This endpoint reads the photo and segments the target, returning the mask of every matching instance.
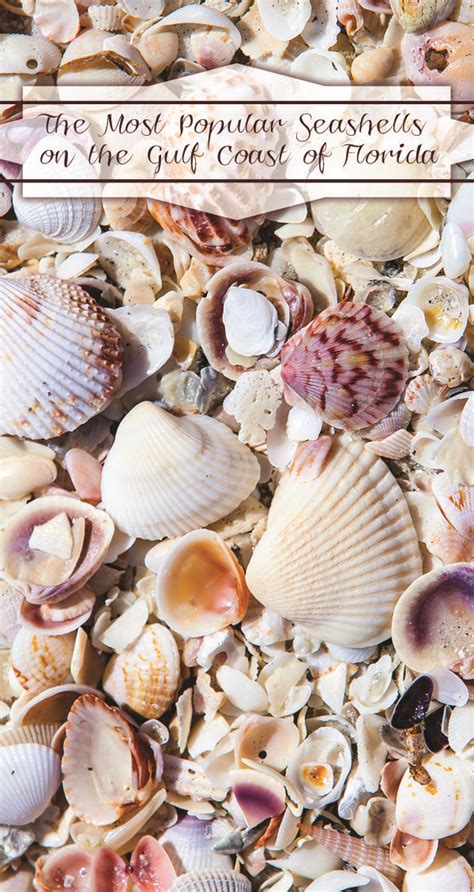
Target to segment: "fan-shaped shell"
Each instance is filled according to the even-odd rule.
[[[146,627],[136,642],[124,652],[113,656],[106,667],[102,682],[104,690],[111,696],[118,705],[127,707],[145,718],[159,718],[171,705],[179,688],[180,668],[180,660],[177,645],[171,633],[165,626],[156,623]]]
[[[366,305],[357,305],[351,302],[344,302],[333,308],[327,308],[303,330],[292,337],[282,350],[281,374],[285,384],[308,404],[329,423],[338,428],[349,430],[359,429],[379,421],[394,408],[404,388],[408,371],[408,351],[396,326],[384,312]]]
[[[149,200],[148,207],[152,216],[172,238],[180,243],[191,255],[214,265],[222,265],[231,254],[246,247],[252,240],[261,222],[261,218],[252,218],[248,220],[232,220],[194,209],[172,204],[157,200]]]
[[[13,279],[7,276],[0,280],[0,318],[2,327],[1,352],[3,371],[0,429],[4,433],[37,439],[53,437],[75,429],[104,408],[119,384],[122,347],[118,331],[100,306],[80,286],[46,275]]]
[[[413,777],[409,769],[405,772],[398,789],[396,801],[396,821],[398,829],[421,839],[440,839],[458,832],[469,822],[472,813],[473,789],[471,773],[463,761],[451,753],[444,751],[431,756],[423,764],[430,778],[429,784],[420,784]]]
[[[212,833],[212,822],[208,820],[201,820],[194,816],[188,814],[174,825],[166,830],[160,841],[178,874],[212,868],[231,869],[232,863],[229,856],[212,850],[217,838]]]
[[[447,892],[451,890],[455,892],[472,892],[472,883],[473,879],[472,872],[468,861],[458,853],[441,847],[431,866],[421,873],[410,871],[405,875],[402,890],[406,892],[424,892],[428,890],[432,892]]]
[[[176,878],[171,888],[170,892],[251,892],[251,885],[249,880],[244,876],[233,871],[228,871],[217,869],[211,869],[188,873]]]
[[[256,548],[247,570],[247,582],[252,593],[267,607],[295,622],[311,626],[318,637],[343,646],[362,647],[382,641],[389,635],[393,607],[401,593],[421,572],[421,562],[415,530],[401,490],[383,461],[365,450],[362,442],[344,435],[335,439],[319,477],[304,480],[304,467],[285,473],[278,487],[269,513],[268,528]]]
[[[49,804],[60,783],[61,777],[59,756],[49,747],[35,742],[0,747],[0,823],[4,825],[21,826],[29,823],[39,817]]]
[[[86,238],[93,233],[99,222],[102,212],[101,201],[95,198],[25,198],[22,194],[20,185],[14,187],[13,204],[18,221],[30,229],[40,232],[47,237],[65,244],[78,242]]]
[[[105,461],[102,479],[102,498],[108,512],[122,531],[148,540],[176,536],[217,521],[231,512],[251,493],[259,478],[259,462],[225,425],[207,416],[193,416],[177,418],[148,401],[134,407],[119,425],[114,444]]]
[[[52,636],[36,634],[23,627],[16,635],[11,652],[11,662],[14,673],[21,686],[27,691],[34,694],[60,684],[71,681],[70,668],[75,636],[71,633],[60,636]]]

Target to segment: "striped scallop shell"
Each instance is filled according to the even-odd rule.
[[[107,511],[121,530],[131,535],[146,539],[159,539],[176,536],[217,521],[231,512],[252,492],[259,478],[259,464],[249,449],[223,424],[207,416],[189,416],[177,418],[150,402],[144,402],[131,409],[118,428],[114,444],[105,461],[102,478],[102,499]]]
[[[101,200],[94,198],[24,198],[21,192],[21,185],[14,187],[13,204],[17,219],[25,226],[40,233],[49,238],[65,244],[71,244],[85,239],[93,233],[99,222],[102,211]]]
[[[171,892],[251,892],[251,886],[250,882],[246,877],[231,870],[209,869],[188,873],[176,878],[171,888]]]
[[[362,441],[355,441],[348,434],[334,438],[329,455],[318,477],[305,473],[309,459],[296,469],[285,474],[276,491],[269,515],[268,528],[256,548],[247,570],[247,583],[254,596],[268,608],[294,622],[312,627],[317,637],[342,646],[362,647],[382,641],[389,636],[393,608],[401,593],[421,573],[421,562],[415,530],[402,491],[383,461],[366,450]]]
[[[60,760],[57,754],[49,746],[30,742],[0,747],[0,824],[11,826],[22,826],[30,823],[40,816],[49,804],[61,781]]]
[[[37,439],[49,438],[74,430],[105,407],[119,384],[122,346],[119,333],[102,308],[79,286],[47,275],[35,275],[30,277],[12,278],[8,276],[0,279],[1,358],[3,367],[2,402],[0,413],[0,429],[2,433]]]
[[[346,430],[356,430],[375,423],[389,414],[399,400],[405,384],[408,371],[408,351],[396,326],[384,312],[367,305],[359,305],[346,301],[335,307],[327,308],[304,329],[292,337],[282,349],[282,377],[287,387],[306,402],[332,426]]]
[[[71,633],[59,636],[50,636],[37,634],[23,627],[16,635],[11,652],[11,661],[14,674],[21,687],[30,693],[35,694],[52,687],[57,686],[72,680],[70,673],[70,667],[74,646],[75,634]]]
[[[202,820],[192,815],[187,814],[175,824],[167,829],[160,839],[160,843],[168,855],[177,873],[179,874],[213,868],[230,869],[233,864],[229,855],[214,851],[213,846],[217,840],[213,833],[213,822],[208,820]]]
[[[146,719],[159,718],[171,705],[179,688],[180,672],[180,660],[177,645],[171,633],[165,626],[156,623],[146,627],[136,642],[123,653],[112,656],[105,670],[102,682],[105,691],[120,707],[127,707]]]

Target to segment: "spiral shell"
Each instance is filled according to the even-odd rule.
[[[260,218],[252,218],[248,220],[232,220],[198,210],[151,199],[147,205],[152,216],[173,239],[182,245],[193,256],[215,266],[222,266],[231,255],[246,247],[252,240],[261,222]]]
[[[13,205],[18,220],[28,228],[42,233],[46,237],[65,244],[75,243],[85,239],[93,233],[99,222],[102,211],[100,200],[95,198],[24,198],[21,192],[21,186],[16,185],[14,189],[13,198]]]
[[[408,372],[408,351],[396,326],[383,312],[365,305],[357,305],[348,301],[324,311],[304,329],[292,337],[282,350],[281,375],[288,388],[307,403],[329,423],[338,428],[354,430],[373,424],[386,416],[398,401],[403,390]]]
[[[3,362],[2,403],[0,417],[0,430],[5,433],[36,439],[53,437],[75,429],[102,410],[110,399],[119,384],[122,347],[118,331],[99,305],[80,286],[46,275],[35,276],[14,279],[7,276],[0,280],[0,319],[2,324],[1,357]]]

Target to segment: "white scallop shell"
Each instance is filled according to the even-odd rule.
[[[232,865],[231,858],[227,855],[213,851],[213,846],[218,839],[213,833],[213,822],[206,820],[201,820],[191,815],[186,815],[183,819],[167,829],[159,841],[167,853],[174,867],[178,874],[194,871],[200,871],[211,868],[230,869]]]
[[[57,754],[50,747],[34,743],[23,743],[0,748],[0,825],[21,826],[29,823],[41,815],[49,804],[61,781],[60,760]]]
[[[216,869],[187,873],[177,878],[172,885],[170,892],[251,892],[251,885],[249,880],[244,876],[233,871],[228,871]]]
[[[24,34],[0,34],[0,74],[25,74],[31,76],[53,72],[57,69],[61,58],[61,53],[60,49],[40,35],[29,36]]]
[[[425,760],[424,767],[431,779],[429,785],[422,785],[413,778],[409,769],[405,772],[398,789],[396,801],[396,821],[398,829],[421,839],[442,839],[458,832],[469,822],[472,813],[473,793],[472,773],[463,761],[448,751],[442,751]]]
[[[36,275],[15,279],[5,275],[0,282],[0,315],[2,326],[1,348],[3,367],[1,418],[0,429],[5,433],[36,439],[53,437],[75,429],[102,410],[118,386],[120,374],[121,343],[118,331],[99,305],[80,287],[50,276]]]
[[[10,583],[2,579],[0,581],[0,649],[6,648],[10,647],[20,626],[19,619],[19,611],[22,600],[22,596]]]
[[[143,402],[132,409],[120,424],[114,444],[105,461],[102,479],[102,496],[104,504],[120,530],[147,539],[158,539],[176,536],[216,521],[233,511],[251,492],[259,479],[259,462],[224,424],[206,416],[190,416],[177,418],[149,402]]]
[[[364,449],[364,444],[345,435],[334,439],[329,456],[318,477],[304,480],[304,470],[295,468],[282,477],[270,509],[268,527],[256,548],[247,570],[247,582],[252,593],[267,607],[295,622],[312,627],[319,637],[344,646],[362,647],[382,641],[389,636],[392,611],[397,599],[407,586],[422,570],[416,534],[403,494],[384,462]]]
[[[78,242],[86,238],[93,233],[99,222],[102,212],[100,199],[90,198],[23,198],[21,185],[15,185],[13,195],[13,205],[18,221],[30,229],[40,232],[47,237],[66,244]]]

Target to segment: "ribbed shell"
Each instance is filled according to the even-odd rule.
[[[251,885],[249,880],[244,876],[233,871],[228,871],[217,869],[202,870],[185,874],[177,878],[174,882],[171,888],[171,892],[251,892]]]
[[[254,217],[249,220],[232,220],[202,211],[171,204],[157,200],[150,200],[148,204],[150,213],[160,226],[193,255],[218,267],[234,252],[240,250],[250,243],[261,221]]]
[[[160,841],[167,853],[178,875],[187,871],[200,871],[211,868],[230,869],[232,865],[229,855],[216,852],[212,848],[216,840],[212,834],[212,822],[200,819],[191,815],[187,815],[181,820],[166,830]]]
[[[62,684],[71,680],[70,669],[75,637],[74,633],[57,636],[39,635],[23,627],[16,635],[11,652],[11,660],[13,671],[20,685],[28,692],[34,694]]]
[[[13,205],[18,220],[25,226],[61,243],[68,244],[75,243],[87,238],[94,231],[98,224],[102,213],[102,208],[100,200],[95,198],[24,198],[21,193],[21,185],[14,188]]]
[[[119,333],[102,308],[79,286],[50,276],[36,275],[17,279],[5,277],[0,280],[0,337],[3,374],[0,413],[0,432],[35,439],[54,437],[75,429],[102,410],[119,384],[122,346]]]
[[[192,416],[177,418],[151,403],[143,402],[132,409],[120,424],[114,444],[105,461],[102,478],[102,498],[107,511],[121,530],[131,535],[146,539],[157,539],[176,536],[217,521],[231,512],[252,492],[259,478],[259,462],[225,425],[207,416]]]
[[[294,622],[312,627],[317,636],[332,643],[353,647],[361,647],[380,642],[389,636],[391,617],[395,603],[404,590],[421,572],[421,563],[416,534],[404,497],[396,481],[382,460],[366,451],[362,442],[345,435],[334,438],[329,456],[318,477],[304,481],[298,479],[298,472],[287,472],[280,482],[270,509],[268,527],[256,548],[247,570],[247,583],[253,595],[267,607]]]
[[[59,757],[50,747],[34,743],[24,743],[0,748],[0,824],[12,826],[24,826],[40,816],[49,804],[60,783],[61,777]]]
[[[402,873],[400,869],[390,861],[389,848],[366,844],[363,839],[335,830],[314,826],[310,828],[304,826],[303,830],[307,830],[316,841],[324,846],[354,867],[366,866],[372,866],[379,870],[392,881],[397,883],[401,880]]]
[[[293,336],[283,348],[281,354],[281,374],[286,385],[314,409],[327,422],[338,428],[354,430],[373,424],[388,415],[398,401],[405,385],[408,369],[408,350],[397,327],[384,312],[364,304],[359,305],[346,301],[334,308],[330,306],[300,332]]]
[[[180,660],[177,645],[171,633],[165,626],[156,623],[145,628],[137,641],[123,653],[114,655],[109,662],[105,670],[102,682],[104,690],[120,706],[125,706],[147,719],[158,718],[170,707],[178,690],[180,675]]]

